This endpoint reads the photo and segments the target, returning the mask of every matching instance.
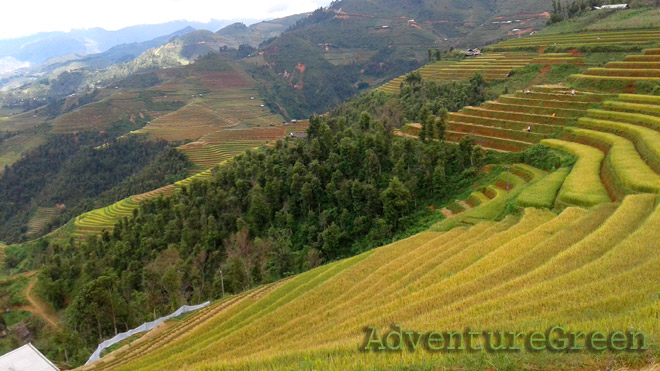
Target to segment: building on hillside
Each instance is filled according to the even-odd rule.
[[[481,53],[480,49],[468,49],[460,51],[468,57],[473,57],[481,55]]]
[[[595,6],[591,9],[593,10],[610,9],[621,10],[625,9],[629,9],[629,4],[624,3],[622,4],[616,4],[597,6]]]
[[[28,343],[28,344],[0,356],[0,370],[23,371],[58,371],[61,370],[51,362],[40,352],[32,344]]]
[[[291,132],[290,134],[290,138],[298,138],[303,139],[307,138],[307,133],[299,132]]]

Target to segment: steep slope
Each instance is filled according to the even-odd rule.
[[[256,48],[261,43],[271,38],[276,37],[300,20],[307,17],[311,13],[302,13],[281,18],[255,23],[247,26],[243,23],[236,23],[226,26],[215,33],[222,38],[220,42],[230,48],[237,48],[241,45],[246,44]]]
[[[351,369],[365,366],[387,368],[405,364],[409,367],[474,367],[478,365],[521,367],[528,364],[547,367],[560,364],[576,366],[585,362],[610,363],[614,356],[608,353],[596,356],[587,352],[570,353],[560,352],[537,358],[531,353],[519,353],[512,360],[485,354],[476,358],[467,353],[444,354],[421,349],[399,352],[360,351],[371,337],[374,326],[384,338],[389,330],[434,331],[454,331],[492,329],[500,331],[543,331],[559,324],[569,331],[628,331],[630,326],[654,339],[660,334],[653,312],[657,315],[658,264],[653,238],[660,215],[655,195],[628,196],[620,205],[605,204],[592,210],[569,208],[558,214],[528,208],[521,219],[508,218],[498,223],[483,223],[469,229],[458,228],[448,232],[427,232],[346,260],[329,264],[273,286],[266,286],[249,294],[222,300],[154,336],[145,337],[120,350],[106,361],[101,360],[86,369],[120,369],[143,370],[167,367],[182,369],[234,367],[256,369],[296,367],[302,362],[315,368],[330,369]],[[485,339],[479,334],[474,343],[484,345]]]
[[[429,49],[446,50],[453,46],[481,47],[495,38],[507,37],[514,28],[523,27],[529,32],[541,28],[549,16],[547,2],[523,2],[515,0],[499,1],[474,0],[458,2],[449,0],[437,1],[366,1],[345,0],[334,2],[328,9],[319,9],[308,18],[302,20],[280,37],[262,46],[263,58],[248,59],[247,64],[264,66],[255,69],[266,86],[277,93],[268,99],[268,103],[279,103],[293,117],[302,117],[314,112],[321,113],[358,92],[421,66],[427,62]],[[481,35],[465,39],[486,24],[496,26]],[[525,17],[518,16],[522,10],[528,13]]]
[[[568,85],[538,86],[485,105],[482,109],[502,113],[480,121],[493,138],[511,142],[514,125],[534,126],[534,133],[519,130],[518,140],[536,142],[531,136],[553,120],[558,122],[544,134],[555,134],[553,139],[539,137],[540,143],[575,155],[575,166],[548,175],[526,167],[514,167],[505,186],[500,182],[456,203],[466,210],[411,238],[330,264],[252,292],[219,301],[179,323],[137,341],[85,369],[148,370],[166,366],[180,369],[221,368],[265,369],[307,367],[317,369],[408,368],[599,368],[652,363],[660,354],[657,342],[660,338],[658,294],[660,278],[657,238],[660,219],[660,151],[657,144],[660,124],[653,116],[660,111],[660,101],[656,96],[624,93],[635,88],[631,74],[651,75],[639,60],[654,58],[657,49],[648,49],[639,55],[570,77]],[[502,347],[484,331],[545,332],[554,327],[586,333],[622,331],[633,351],[624,353],[611,349],[598,352],[578,340],[573,340],[573,351],[534,352],[530,350],[510,353],[505,357],[473,348],[479,346]],[[492,222],[510,202],[540,205],[557,211],[527,208],[520,217],[510,216],[498,222]],[[444,331],[456,331],[468,339],[467,329],[478,332],[462,352],[446,352],[454,340]],[[434,352],[427,344],[429,331],[443,331],[444,351]],[[586,35],[587,43],[619,44],[618,36],[603,39]],[[525,48],[556,41],[531,38],[522,42]],[[408,350],[379,351],[380,339],[387,347],[401,345]],[[592,79],[619,80],[622,84],[587,84]],[[403,331],[401,342],[389,343],[387,335]],[[478,108],[458,113],[476,121]],[[576,44],[567,42],[559,48],[580,47]],[[449,125],[459,129],[459,122],[450,120]],[[525,344],[514,339],[507,346]],[[580,84],[576,93],[570,84]]]

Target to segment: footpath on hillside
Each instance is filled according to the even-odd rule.
[[[39,298],[33,290],[38,280],[37,275],[38,271],[27,272],[21,273],[6,279],[4,281],[20,277],[26,277],[30,279],[25,291],[25,297],[28,301],[28,305],[13,306],[8,309],[12,310],[21,310],[28,311],[40,317],[50,325],[53,329],[60,329],[59,320],[51,308]]]

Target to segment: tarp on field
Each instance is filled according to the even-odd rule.
[[[144,323],[137,327],[128,331],[116,335],[116,336],[101,343],[86,363],[86,365],[98,360],[103,350],[136,334],[150,330],[167,320],[178,316],[182,314],[202,308],[210,304],[210,301],[193,306],[184,305],[174,312],[166,316],[157,319],[153,321]]]

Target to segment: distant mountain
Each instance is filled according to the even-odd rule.
[[[180,20],[159,24],[133,26],[114,31],[109,31],[99,28],[73,30],[69,32],[46,32],[19,38],[0,40],[0,58],[7,57],[12,57],[22,62],[28,62],[34,66],[42,63],[50,59],[70,54],[92,54],[104,52],[117,45],[137,43],[155,39],[163,35],[168,35],[187,27],[215,31],[236,21],[228,20],[215,20],[205,23]],[[246,19],[242,22],[254,22]]]
[[[216,35],[222,37],[225,44],[229,47],[237,47],[242,44],[247,44],[256,48],[262,42],[271,38],[278,36],[287,29],[295,24],[300,20],[308,17],[312,13],[304,13],[268,21],[264,21],[247,26],[243,23],[238,22],[225,27],[215,33]]]
[[[89,55],[73,53],[49,59],[35,68],[24,68],[9,75],[0,73],[0,104],[9,107],[30,109],[70,95],[83,93],[128,77],[136,73],[189,64],[201,56],[227,48],[236,49],[241,45],[248,44],[255,47],[269,38],[275,37],[309,14],[300,14],[292,16],[257,23],[248,27],[243,23],[235,23],[220,30],[216,33],[206,29],[197,30],[190,26],[164,36],[157,37],[151,40],[115,46],[104,52]],[[23,66],[20,61],[8,56],[7,66]]]
[[[287,109],[289,116],[304,117],[314,112],[322,113],[362,90],[372,88],[392,78],[417,68],[428,62],[428,49],[446,50],[452,47],[480,47],[496,40],[529,33],[543,27],[550,15],[551,2],[543,0],[342,0],[333,2],[330,7],[319,9],[308,17],[300,20],[281,36],[263,45],[260,57],[251,59],[246,64],[270,91],[269,103]],[[229,26],[234,33],[243,34],[248,31],[238,26]]]

